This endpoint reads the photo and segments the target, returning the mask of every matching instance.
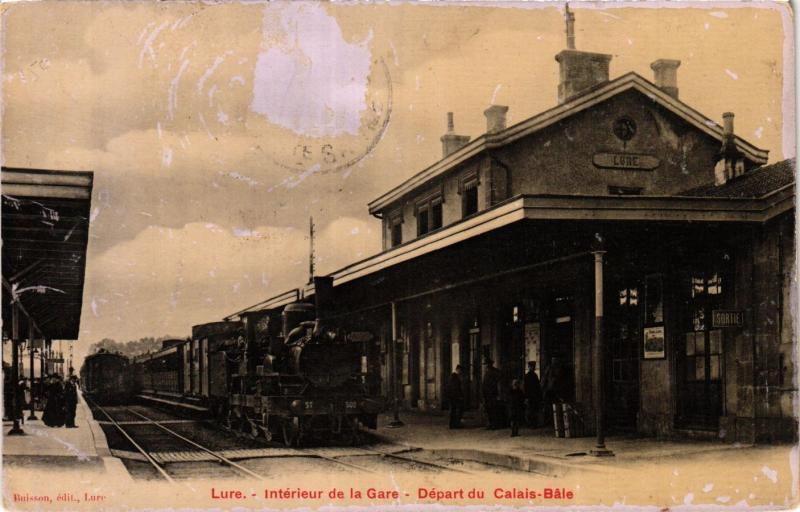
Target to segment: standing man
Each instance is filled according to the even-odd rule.
[[[494,362],[490,359],[486,359],[484,363],[486,368],[482,384],[482,393],[484,401],[484,407],[489,421],[488,429],[495,430],[501,427],[501,422],[499,410],[500,405],[499,398],[499,389],[500,379],[499,372],[494,366]]]
[[[446,389],[446,396],[448,400],[450,409],[450,414],[449,429],[457,429],[461,428],[461,420],[463,413],[464,403],[462,382],[461,377],[462,367],[458,364],[450,377]]]
[[[522,389],[522,383],[517,379],[512,380],[512,388],[509,395],[510,399],[509,413],[509,417],[511,429],[511,437],[519,436],[519,431],[520,423],[524,422],[525,408],[525,395]]]
[[[73,373],[69,378],[65,386],[64,393],[65,423],[67,428],[77,428],[75,421],[76,410],[78,398],[77,389],[77,378]]]
[[[524,392],[527,403],[527,411],[528,415],[527,420],[529,426],[533,428],[538,427],[542,395],[541,384],[538,376],[536,373],[536,361],[528,361],[528,371],[524,377],[523,384]]]

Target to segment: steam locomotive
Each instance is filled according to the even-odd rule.
[[[216,322],[193,326],[191,340],[167,340],[160,351],[136,357],[131,365],[138,393],[157,399],[179,401],[187,407],[208,410],[224,428],[257,439],[282,441],[286,446],[299,446],[312,439],[325,442],[338,438],[354,444],[360,442],[361,426],[377,428],[377,414],[384,408],[376,384],[377,377],[368,371],[368,359],[373,340],[372,334],[366,331],[345,331],[322,318],[333,286],[330,278],[315,278],[315,304],[304,302],[291,303],[282,308],[242,313],[239,321]]]

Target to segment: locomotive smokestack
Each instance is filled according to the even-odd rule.
[[[333,298],[333,277],[325,276],[313,276],[314,290],[314,295],[316,311],[316,317],[319,319],[323,319],[330,314]]]

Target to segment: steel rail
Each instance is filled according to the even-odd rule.
[[[264,480],[263,476],[248,469],[240,465],[215,451],[211,450],[180,434],[150,418],[129,408],[126,408],[127,411],[143,419],[167,432],[173,436],[209,454],[231,467],[247,475],[260,480]]]
[[[376,474],[378,473],[378,471],[354,464],[340,460],[334,457],[324,455],[317,452],[304,452],[300,450],[296,449],[294,450],[299,454],[296,456],[302,456],[322,459],[328,461],[343,465],[364,472]]]
[[[448,466],[427,461],[424,461],[393,453],[382,452],[382,451],[371,449],[364,449],[364,450],[373,454],[377,454],[383,457],[396,459],[421,465],[428,466],[448,471],[465,474],[474,474],[470,472],[454,468]]]
[[[100,406],[90,399],[89,399],[99,411],[103,413],[111,424],[115,426],[126,439],[132,444],[159,473],[164,478],[169,482],[175,484],[174,480],[155,459],[130,436],[109,414],[104,408]]]

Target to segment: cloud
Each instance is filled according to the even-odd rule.
[[[92,315],[91,329],[82,331],[81,336],[87,343],[105,337],[125,340],[150,335],[187,334],[193,324],[214,321],[272,295],[303,285],[307,281],[309,242],[307,231],[288,227],[265,226],[227,229],[217,224],[194,222],[178,228],[151,226],[140,232],[135,239],[117,245],[89,262],[84,296],[86,317]],[[379,228],[359,219],[342,217],[321,228],[315,242],[318,274],[323,275],[378,251],[380,246]]]

